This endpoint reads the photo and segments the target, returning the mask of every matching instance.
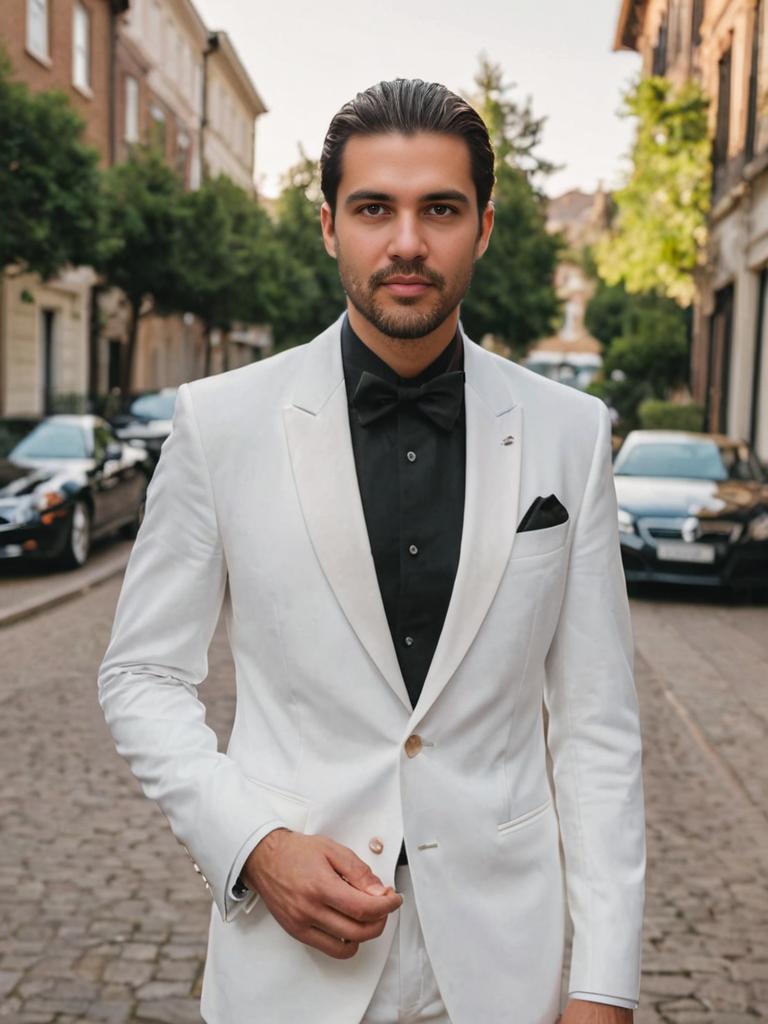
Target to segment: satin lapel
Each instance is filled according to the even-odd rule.
[[[337,324],[311,344],[292,405],[284,410],[284,420],[294,479],[304,518],[315,552],[327,579],[352,628],[387,682],[410,712],[411,705],[397,659],[381,597],[361,502],[353,454]]]
[[[514,404],[501,371],[493,358],[466,339],[465,344],[465,364],[467,379],[465,394],[466,420],[466,474],[464,520],[459,562],[452,595],[439,641],[420,697],[409,724],[410,730],[422,719],[460,664],[480,628],[497,590],[511,552],[517,526],[522,442],[522,406]]]

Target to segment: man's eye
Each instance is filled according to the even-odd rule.
[[[380,216],[381,212],[385,212],[385,208],[382,204],[376,203],[371,203],[361,208],[360,212],[367,216],[374,217]]]
[[[456,212],[454,208],[445,204],[434,204],[428,209],[439,218],[444,218]]]

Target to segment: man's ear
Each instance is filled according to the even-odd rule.
[[[488,247],[493,228],[495,212],[493,202],[489,201],[482,215],[480,229],[475,249],[475,260],[477,260],[484,254]]]
[[[327,201],[323,201],[320,211],[321,226],[324,246],[328,255],[335,259],[336,257],[336,238],[333,214]]]

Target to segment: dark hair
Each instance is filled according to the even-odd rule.
[[[330,124],[324,141],[320,162],[322,191],[335,218],[338,188],[341,177],[343,152],[347,141],[351,136],[390,133],[415,134],[423,131],[454,135],[464,139],[469,150],[472,175],[480,216],[490,200],[494,182],[494,154],[485,123],[475,109],[463,99],[440,84],[425,82],[419,79],[396,79],[377,84],[359,93],[336,113]]]

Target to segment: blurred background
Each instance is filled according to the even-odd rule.
[[[441,81],[473,102],[486,120],[497,155],[496,228],[461,311],[464,327],[477,344],[605,401],[612,415],[622,557],[631,600],[644,731],[649,825],[648,908],[640,1024],[743,1024],[768,1015],[768,241],[768,6],[763,0],[568,0],[386,5],[340,0],[328,8],[303,0],[276,9],[223,0],[2,0],[0,7],[0,959],[0,1019],[40,1024],[82,1021],[195,1022],[210,901],[156,809],[146,801],[114,751],[95,700],[96,669],[106,646],[122,575],[143,511],[146,489],[171,424],[177,387],[184,381],[238,367],[311,339],[340,314],[345,299],[320,239],[318,158],[328,121],[346,100],[375,81],[401,76]],[[232,670],[225,635],[218,630],[202,695],[224,747],[233,714]]]

